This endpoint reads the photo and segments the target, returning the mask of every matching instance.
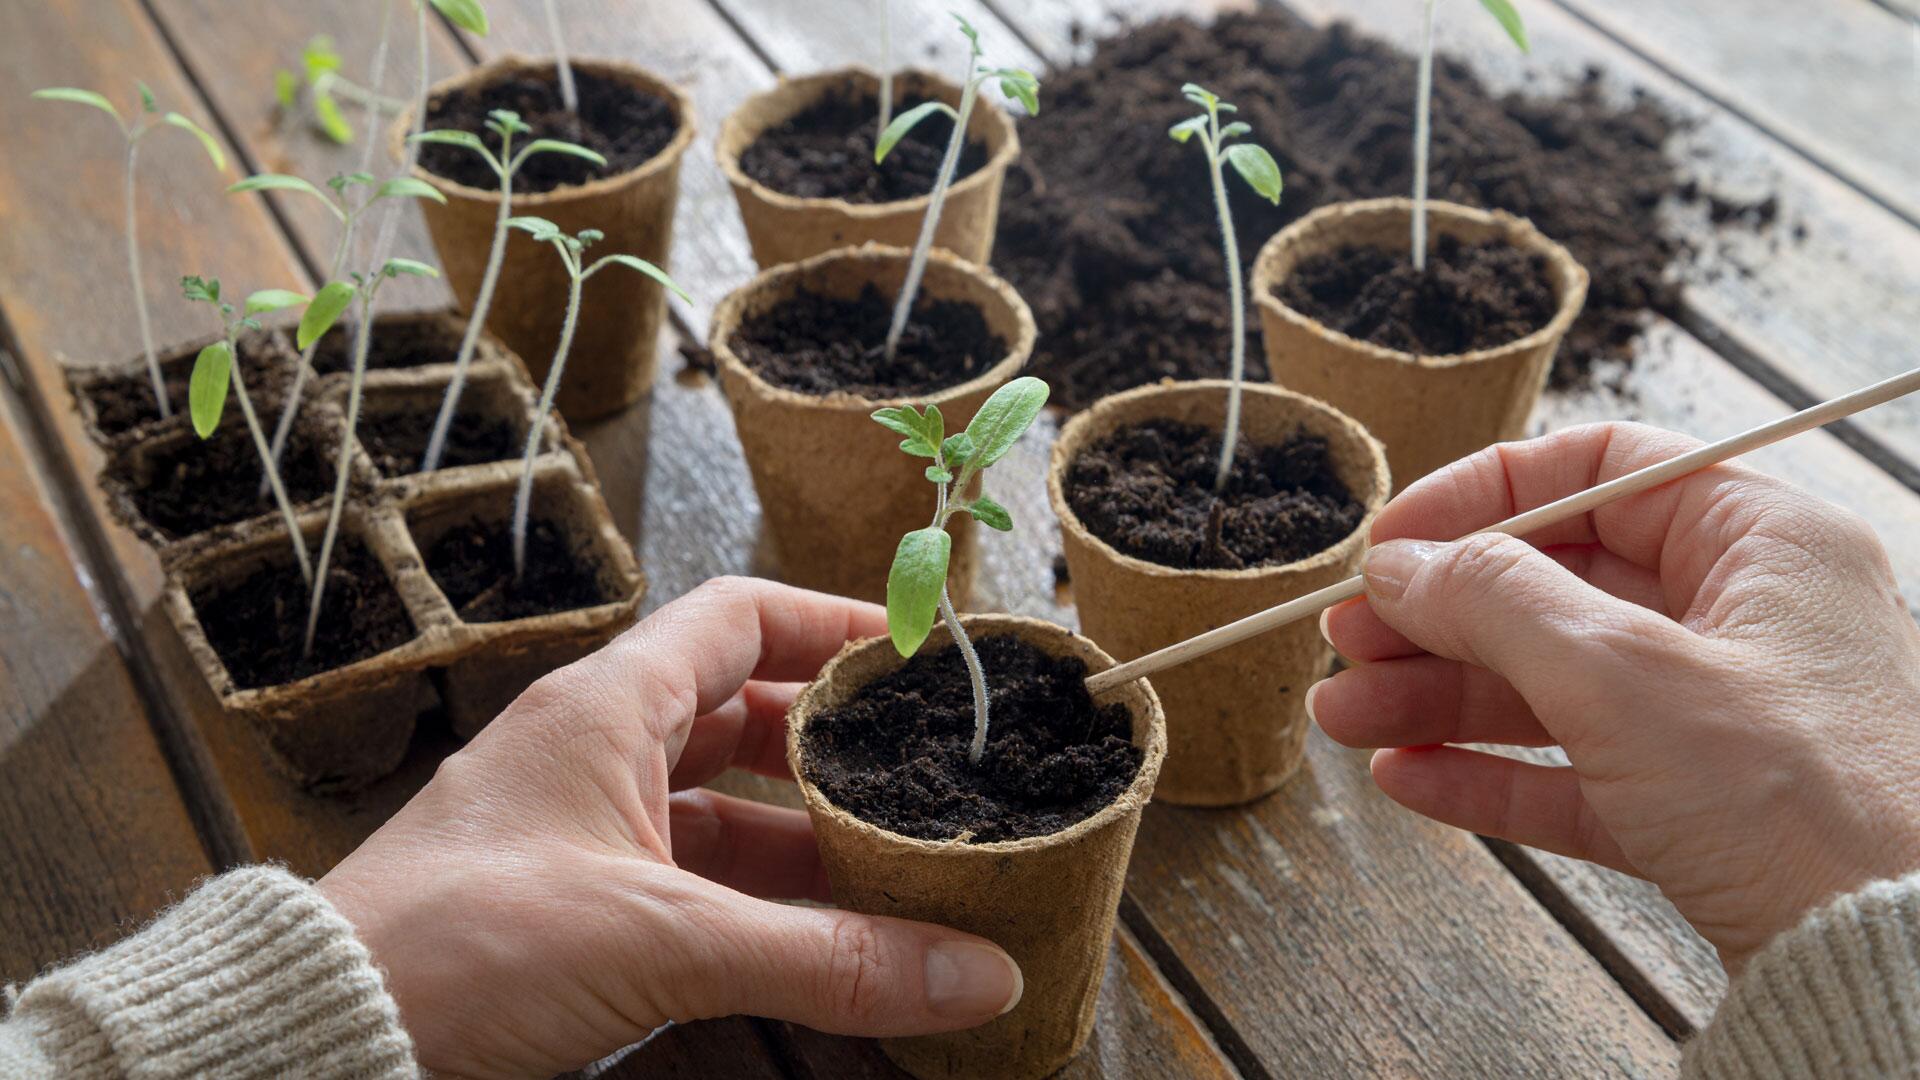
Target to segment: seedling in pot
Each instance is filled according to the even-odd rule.
[[[900,542],[887,581],[887,612],[890,637],[901,656],[911,658],[930,633],[936,616],[942,619],[964,659],[973,688],[975,727],[968,760],[978,766],[985,748],[989,718],[988,696],[979,658],[952,605],[946,584],[952,542],[945,525],[955,514],[965,512],[989,528],[1010,532],[1013,522],[1007,509],[984,494],[968,500],[966,494],[972,481],[1004,456],[1028,429],[1047,402],[1049,387],[1040,378],[1020,377],[1001,387],[981,406],[964,432],[947,437],[940,409],[930,404],[923,413],[910,405],[876,411],[873,420],[905,437],[899,447],[909,455],[933,459],[924,472],[936,490],[936,507],[930,526],[906,534]]]
[[[1247,135],[1252,130],[1245,122],[1220,123],[1220,114],[1236,112],[1237,108],[1196,84],[1184,84],[1181,93],[1206,111],[1174,126],[1168,132],[1175,141],[1185,144],[1197,137],[1207,157],[1211,188],[1221,228],[1231,308],[1230,388],[1221,455],[1214,483],[1216,497],[1224,491],[1230,471],[1238,434],[1245,359],[1245,318],[1241,265],[1223,172],[1223,163],[1230,163],[1242,179],[1258,194],[1278,206],[1282,190],[1282,175],[1270,152],[1250,142],[1228,144],[1228,140]]]
[[[550,37],[555,57],[557,77],[564,107],[568,113],[578,115],[577,90],[558,14],[557,0],[544,0],[545,13]]]
[[[892,122],[893,106],[893,70],[890,22],[891,0],[877,0],[881,58],[878,125],[876,130],[884,132]]]
[[[568,236],[550,221],[532,215],[512,218],[508,226],[528,233],[534,240],[551,243],[562,260],[570,277],[567,307],[556,351],[527,437],[512,518],[512,544],[516,580],[525,574],[526,543],[535,463],[538,448],[559,387],[578,319],[583,282],[607,266],[618,265],[636,270],[691,302],[691,298],[661,269],[646,260],[627,254],[606,255],[582,269],[584,249],[604,237],[599,230],[584,230],[576,236]]]
[[[572,143],[548,139],[534,139],[515,152],[513,142],[515,135],[529,134],[533,129],[511,110],[493,110],[485,126],[500,138],[498,156],[476,135],[463,131],[447,130],[425,131],[411,137],[412,142],[432,142],[466,148],[480,155],[499,179],[498,213],[487,262],[455,363],[455,369],[435,423],[422,465],[423,473],[437,468],[477,343],[487,318],[503,260],[511,216],[512,180],[529,156],[549,152],[572,154],[604,167],[606,159],[594,151]]]
[[[218,429],[230,388],[237,397],[277,507],[287,529],[300,573],[309,584],[314,579],[306,547],[288,496],[244,380],[243,365],[239,362],[237,338],[242,329],[260,330],[255,315],[309,303],[309,297],[286,290],[264,290],[251,294],[237,316],[232,304],[222,299],[220,280],[189,276],[181,280],[184,294],[189,301],[208,303],[218,312],[223,338],[204,347],[195,359],[189,384],[189,411],[195,431],[203,441]],[[324,318],[324,308],[309,308],[308,317]]]
[[[370,131],[377,131],[380,113],[396,113],[407,106],[405,101],[380,94],[388,48],[391,5],[383,5],[382,24],[367,87],[354,82],[340,73],[343,61],[329,36],[317,35],[303,47],[298,70],[282,68],[274,72],[275,103],[284,122],[308,113],[313,127],[337,144],[350,146],[356,133],[339,106],[342,98],[367,110]],[[368,161],[363,157],[361,169],[367,169]]]
[[[905,278],[896,302],[885,344],[885,355],[890,361],[895,355],[922,280],[938,222],[965,142],[969,119],[982,84],[997,79],[1003,93],[1021,102],[1030,115],[1038,115],[1039,82],[1030,72],[1012,68],[979,68],[981,51],[977,32],[964,18],[953,15],[969,42],[969,60],[958,110],[940,101],[929,101],[901,114],[884,127],[876,144],[875,163],[882,163],[890,151],[920,122],[937,113],[953,119],[953,131],[940,165]]]
[[[46,88],[33,92],[34,99],[67,102],[95,107],[113,118],[125,140],[125,232],[127,263],[146,362],[160,417],[167,418],[172,414],[154,345],[150,318],[143,287],[137,232],[137,157],[140,140],[163,124],[182,129],[197,137],[218,170],[226,170],[225,155],[218,142],[190,119],[176,112],[161,113],[151,90],[143,82],[137,84],[141,112],[131,126],[109,100],[97,92],[73,88]]]
[[[1424,271],[1427,243],[1427,202],[1430,142],[1434,20],[1437,0],[1425,0],[1418,70],[1415,113],[1414,183],[1411,244],[1413,266]],[[1522,20],[1509,0],[1480,0],[1481,6],[1494,17],[1523,53],[1530,53],[1530,43]]]

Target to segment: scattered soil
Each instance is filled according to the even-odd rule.
[[[376,324],[370,338],[367,365],[369,370],[404,369],[453,362],[457,358],[462,330],[435,320],[418,322],[383,321]],[[351,369],[353,326],[338,326],[322,336],[313,358],[314,370],[320,374],[348,373]]]
[[[931,192],[954,123],[942,113],[921,121],[892,150],[882,165],[872,161],[879,128],[877,97],[841,90],[829,94],[783,123],[764,132],[740,154],[740,167],[748,177],[776,191],[802,198],[837,198],[862,205],[907,200]],[[969,139],[956,166],[955,182],[982,168],[989,157],[984,141]],[[896,115],[930,100],[913,96],[897,103]]]
[[[1125,554],[1178,569],[1236,569],[1293,563],[1326,549],[1352,533],[1366,512],[1333,470],[1325,438],[1298,432],[1279,445],[1253,445],[1240,440],[1223,497],[1216,498],[1212,489],[1220,450],[1220,432],[1171,420],[1151,420],[1122,428],[1083,449],[1070,464],[1065,479],[1066,498],[1086,529]]]
[[[506,521],[473,521],[453,528],[436,541],[426,556],[428,570],[463,620],[471,622],[496,622],[590,607],[622,598],[604,587],[599,560],[577,549],[561,526],[550,520],[536,518],[529,524],[525,575],[514,580],[511,535]]]
[[[969,834],[973,842],[1001,841],[1055,833],[1098,812],[1124,792],[1138,772],[1143,752],[1131,742],[1130,716],[1122,704],[1095,706],[1085,688],[1086,666],[1076,658],[1055,658],[1013,636],[989,636],[975,642],[988,681],[991,720],[985,754],[977,767],[966,759],[974,728],[972,689],[961,656],[955,647],[920,653],[895,672],[873,682],[837,708],[816,715],[807,726],[806,776],[835,804],[869,823],[905,836],[939,841]]]
[[[1054,402],[1077,408],[1104,394],[1163,378],[1224,376],[1229,350],[1228,304],[1219,238],[1201,152],[1171,143],[1164,132],[1194,111],[1178,87],[1195,80],[1236,104],[1254,139],[1275,153],[1287,180],[1282,205],[1275,209],[1236,182],[1229,185],[1241,252],[1249,267],[1265,240],[1295,218],[1329,202],[1410,192],[1414,58],[1340,23],[1326,29],[1305,28],[1277,9],[1223,16],[1209,28],[1181,18],[1151,22],[1099,43],[1092,60],[1046,75],[1047,109],[1021,122],[1024,162],[1009,175],[993,262],[1032,306],[1041,332],[1034,366],[1054,385]],[[1458,60],[1436,62],[1431,182],[1434,198],[1516,212],[1568,248],[1593,276],[1585,311],[1558,352],[1553,378],[1557,386],[1583,382],[1596,359],[1626,359],[1648,311],[1674,306],[1678,291],[1667,270],[1684,245],[1662,234],[1657,209],[1667,195],[1687,202],[1683,179],[1661,149],[1677,123],[1647,99],[1622,107],[1607,102],[1598,71],[1554,97],[1493,96]],[[1264,378],[1264,354],[1250,318],[1249,369]]]
[[[1416,270],[1402,251],[1352,245],[1303,259],[1273,293],[1282,303],[1346,335],[1384,347],[1422,355],[1445,356],[1508,345],[1546,326],[1558,309],[1545,257],[1496,240],[1473,246],[1451,236],[1439,236],[1423,271]]]
[[[363,413],[357,436],[381,474],[391,477],[410,475],[419,471],[437,414],[437,407]],[[455,413],[442,454],[441,469],[508,460],[517,460],[524,450],[523,436],[515,424],[505,418],[465,409]]]
[[[1008,356],[1008,343],[990,329],[980,308],[966,302],[930,299],[922,293],[891,362],[885,357],[884,346],[894,301],[869,283],[855,299],[833,298],[804,289],[760,315],[742,321],[728,345],[760,376],[776,386],[817,396],[840,392],[878,399],[921,395],[963,383],[981,374]]]
[[[288,683],[396,648],[414,638],[414,628],[399,596],[371,552],[357,540],[344,536],[334,550],[312,656],[301,656],[310,593],[289,555],[285,563],[269,564],[230,586],[212,586],[193,591],[189,597],[210,642],[240,689],[247,689]]]
[[[491,110],[514,110],[534,131],[514,138],[516,148],[541,137],[571,142],[600,153],[608,161],[605,167],[566,153],[543,153],[529,158],[514,177],[515,192],[546,192],[632,171],[644,164],[669,145],[681,122],[670,100],[640,90],[626,82],[576,67],[574,72],[579,107],[577,116],[565,110],[556,81],[551,75],[519,75],[474,91],[464,87],[438,96],[428,105],[428,129],[458,129],[478,136],[497,156],[502,139],[484,126]],[[421,148],[420,164],[434,174],[476,189],[495,190],[499,179],[476,153],[459,147],[429,143]]]
[[[136,374],[96,383],[85,392],[95,412],[96,426],[102,435],[113,437],[160,420],[149,376],[143,366]],[[272,362],[279,359],[278,352],[244,338],[240,341],[240,352],[250,393],[258,395],[277,381]],[[174,415],[186,415],[188,408],[188,391],[192,363],[162,363],[163,383]]]
[[[247,427],[237,415],[230,415],[207,441],[191,437],[171,448],[148,456],[145,471],[126,459],[112,467],[115,486],[124,489],[136,513],[168,539],[177,540],[231,523],[278,512],[273,495],[259,496],[261,461]],[[330,440],[319,431],[311,413],[294,426],[281,459],[281,476],[291,502],[296,506],[331,493],[334,476],[331,456],[337,449],[337,430]],[[264,425],[279,411],[277,401],[256,401]],[[230,414],[238,414],[238,405],[229,405]]]

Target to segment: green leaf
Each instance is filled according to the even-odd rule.
[[[471,133],[458,130],[429,130],[410,136],[413,141],[435,143],[457,146],[483,153],[489,153],[481,139]]]
[[[924,476],[930,481],[937,484],[944,484],[952,481],[953,475],[949,470],[936,465],[925,467]]]
[[[595,151],[576,144],[559,140],[545,139],[537,139],[527,144],[518,154],[518,159],[524,161],[527,157],[544,152],[562,153],[585,159],[597,165],[603,166],[607,165],[607,158]]]
[[[928,438],[928,419],[912,406],[908,405],[901,407],[891,407],[878,410],[870,415],[877,423],[907,437],[900,445],[900,449],[911,455],[931,458],[936,456],[937,441]]]
[[[944,417],[937,405],[928,405],[923,413],[923,436],[930,452],[942,446],[945,435]],[[926,456],[933,456],[932,452]]]
[[[942,459],[950,468],[959,468],[964,465],[973,452],[974,448],[970,435],[963,431],[947,438],[942,445]]]
[[[350,145],[354,140],[354,131],[351,125],[345,118],[331,93],[317,90],[314,95],[313,106],[315,119],[324,134],[339,145]]]
[[[977,57],[981,54],[978,32],[969,21],[957,13],[949,12],[956,21],[961,31],[970,41],[973,55]]]
[[[404,275],[435,278],[440,276],[439,270],[430,264],[406,258],[394,257],[388,259],[382,268],[382,273],[389,278]]]
[[[226,156],[219,142],[210,134],[190,119],[177,112],[168,112],[163,118],[164,123],[186,131],[195,136],[201,144],[217,170],[225,171],[226,167]]]
[[[951,550],[951,538],[943,529],[929,527],[908,533],[900,541],[889,573],[887,585],[887,609],[889,633],[895,647],[903,657],[910,657],[917,651],[932,629],[945,583]]]
[[[484,36],[490,33],[490,27],[487,15],[478,0],[430,0],[432,6],[457,27]]]
[[[87,105],[105,112],[124,125],[116,108],[101,94],[92,91],[76,88],[57,87],[35,90],[31,96],[36,100],[59,101]]]
[[[218,279],[206,279],[195,275],[183,277],[181,283],[185,297],[191,301],[218,303],[220,296],[220,283]]]
[[[577,235],[577,240],[584,246],[589,246],[603,240],[605,235],[603,231],[596,229],[583,229]]]
[[[526,232],[536,241],[549,242],[561,239],[565,236],[556,224],[547,219],[532,215],[510,217],[507,222],[507,227]]]
[[[284,110],[291,110],[296,106],[299,84],[299,78],[287,69],[278,69],[274,74],[274,93],[276,102]]]
[[[1169,129],[1169,136],[1177,142],[1185,144],[1196,134],[1204,134],[1209,126],[1209,117],[1201,115],[1190,118],[1175,125]]]
[[[1000,88],[1005,95],[1019,101],[1030,115],[1038,115],[1040,110],[1038,97],[1039,85],[1038,81],[1031,73],[1018,69],[1008,69],[1000,76]]]
[[[309,298],[303,294],[283,289],[270,289],[257,291],[248,296],[245,303],[245,313],[251,315],[278,310],[308,302]]]
[[[652,263],[634,256],[625,254],[607,255],[595,263],[587,272],[589,274],[609,263],[621,265],[637,271],[652,279],[690,303],[692,299],[667,273]]]
[[[958,117],[954,109],[943,102],[937,101],[928,101],[895,116],[886,129],[881,134],[876,144],[874,159],[876,164],[883,162],[895,145],[923,120],[936,113],[942,113],[957,121]]]
[[[494,109],[489,112],[485,126],[499,134],[531,132],[532,128],[523,121],[521,115],[516,111],[504,109]]]
[[[197,356],[190,376],[189,395],[190,413],[195,430],[200,438],[206,439],[216,430],[223,413],[230,383],[232,356],[229,346],[223,341],[207,345]]]
[[[1013,447],[1045,406],[1049,393],[1049,386],[1038,378],[1024,376],[1013,380],[995,391],[981,407],[965,431],[976,448],[967,465],[974,470],[982,470],[992,465]]]
[[[446,196],[428,182],[412,177],[398,177],[389,180],[382,184],[375,193],[374,199],[400,197],[423,198],[445,205],[447,201]]]
[[[287,190],[307,195],[322,201],[336,217],[344,220],[344,212],[334,200],[305,179],[290,175],[267,173],[248,177],[229,186],[226,191],[230,194],[273,190]]]
[[[157,102],[151,88],[142,81],[136,81],[136,85],[143,110],[149,114],[158,112]]]
[[[1282,177],[1277,163],[1265,149],[1255,144],[1242,143],[1228,147],[1225,152],[1226,159],[1253,190],[1277,206],[1282,192]]]
[[[1188,99],[1210,110],[1218,106],[1219,98],[1205,88],[1193,83],[1185,83],[1181,88],[1181,93]]]
[[[302,51],[302,59],[307,78],[310,82],[318,79],[321,75],[338,71],[342,65],[342,59],[330,37],[325,35],[318,35],[309,40]]]
[[[965,507],[975,519],[990,528],[1004,532],[1012,531],[1013,526],[1011,515],[1006,508],[989,497],[981,495]]]
[[[1221,133],[1222,139],[1234,137],[1251,133],[1251,126],[1243,122],[1236,121],[1223,127]]]
[[[326,284],[315,296],[303,314],[297,330],[296,341],[299,348],[303,351],[331,328],[355,297],[358,289],[353,284],[337,281]]]
[[[1480,0],[1482,7],[1493,16],[1523,53],[1530,53],[1530,43],[1527,32],[1520,16],[1509,0]]]

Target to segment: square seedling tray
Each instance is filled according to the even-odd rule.
[[[446,312],[379,316],[374,341],[389,363],[369,366],[351,464],[350,488],[313,657],[302,657],[306,604],[285,526],[269,499],[250,504],[259,471],[249,440],[236,468],[212,469],[206,456],[220,440],[247,436],[236,407],[210,442],[200,443],[183,414],[164,421],[128,407],[127,386],[151,394],[143,362],[137,361],[74,378],[77,407],[108,459],[99,480],[115,513],[157,552],[168,577],[163,599],[168,616],[222,707],[246,720],[263,738],[275,762],[303,786],[333,791],[360,788],[398,767],[421,715],[443,708],[457,733],[472,736],[536,678],[605,644],[635,619],[646,584],[631,549],[614,526],[589,462],[558,416],[550,416],[535,468],[527,574],[514,578],[509,529],[522,449],[537,408],[536,391],[519,358],[484,336],[471,368],[445,468],[421,475],[417,461],[451,371],[463,323]],[[292,483],[299,527],[316,556],[331,492],[334,453],[348,386],[339,357],[346,338],[337,330],[320,344],[303,423],[315,445],[289,442],[287,470],[312,482]],[[271,331],[242,346],[260,372],[249,383],[265,424],[277,416],[277,398],[298,358],[283,332]],[[179,487],[211,484],[232,497],[204,512],[182,508]],[[172,383],[189,370],[203,341],[166,356],[162,372]]]

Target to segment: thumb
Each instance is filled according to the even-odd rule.
[[[788,906],[728,893],[722,930],[704,935],[709,969],[689,981],[706,986],[710,1000],[699,1004],[696,1015],[709,1016],[742,1013],[790,1021],[829,1033],[880,1037],[935,1033],[976,1026],[1009,1012],[1020,1000],[1024,983],[1016,963],[988,940],[928,924],[833,909]]]

